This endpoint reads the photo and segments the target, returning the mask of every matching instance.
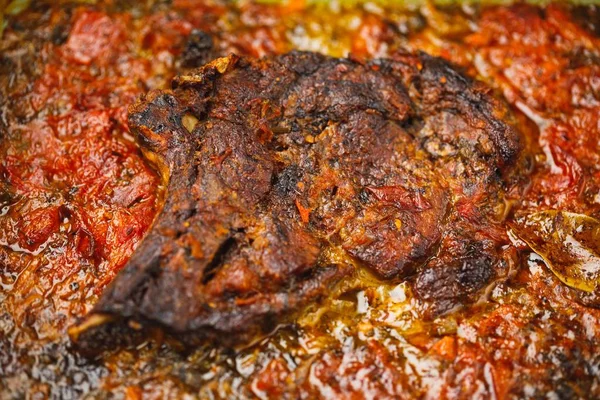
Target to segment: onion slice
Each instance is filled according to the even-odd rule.
[[[555,210],[548,210],[531,214],[519,220],[513,228],[513,232],[522,240],[527,243],[534,252],[541,256],[550,270],[565,284],[570,287],[587,292],[594,292],[600,284],[600,221],[587,215]]]

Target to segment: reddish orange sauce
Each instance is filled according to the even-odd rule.
[[[416,320],[410,293],[402,283],[384,284],[366,276],[361,290],[331,301],[323,310],[307,310],[295,322],[250,347],[236,351],[211,346],[181,353],[167,340],[155,338],[135,349],[114,350],[95,360],[84,359],[71,349],[66,329],[89,311],[104,287],[124,265],[156,216],[160,191],[157,174],[145,164],[126,124],[127,107],[144,91],[168,86],[170,78],[182,70],[179,60],[188,36],[196,28],[212,34],[217,52],[257,56],[285,52],[295,48],[363,58],[388,56],[401,48],[426,51],[453,61],[470,75],[482,79],[513,106],[529,148],[532,174],[523,199],[512,204],[510,216],[554,208],[600,218],[600,42],[597,10],[553,5],[543,9],[528,6],[440,9],[429,6],[413,11],[384,9],[372,4],[347,8],[308,6],[302,1],[276,7],[243,3],[237,6],[208,1],[175,0],[170,7],[157,1],[126,7],[109,0],[92,5],[67,6],[39,3],[10,20],[0,43],[0,393],[2,398],[120,397],[130,399],[190,396],[204,398],[521,398],[525,397],[586,398],[600,397],[600,310],[584,304],[518,239],[507,250],[521,254],[510,280],[497,283],[483,301],[428,323]],[[311,211],[297,204],[303,217]]]

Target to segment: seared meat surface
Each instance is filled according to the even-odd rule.
[[[520,153],[520,140],[504,105],[488,95],[488,88],[457,73],[445,61],[425,55],[403,54],[366,63],[309,53],[295,52],[258,60],[230,55],[174,79],[172,91],[152,91],[130,110],[129,123],[149,161],[157,167],[166,188],[165,203],[151,230],[123,270],[103,294],[93,313],[160,326],[188,341],[209,336],[236,343],[272,328],[282,315],[329,294],[339,281],[365,267],[381,279],[412,279],[424,317],[432,317],[477,298],[485,286],[509,273],[512,256],[501,251],[506,239],[501,228],[503,196]],[[81,340],[84,347],[95,341]]]

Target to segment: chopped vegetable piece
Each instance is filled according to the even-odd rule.
[[[600,283],[600,221],[586,215],[554,210],[549,210],[531,214],[524,218],[515,230],[517,235],[529,245],[531,249],[542,257],[551,271],[564,283],[570,287],[589,292],[595,291]]]

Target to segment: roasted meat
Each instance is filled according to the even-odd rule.
[[[465,78],[444,61],[424,54],[403,54],[366,63],[309,53],[296,52],[257,60],[229,55],[173,80],[173,91],[153,91],[130,109],[129,123],[145,155],[161,174],[166,189],[162,211],[131,259],[102,296],[88,320],[77,333],[82,347],[92,346],[99,341],[86,339],[106,329],[106,324],[89,328],[99,321],[128,321],[134,326],[158,325],[189,343],[209,336],[229,343],[246,340],[273,327],[284,314],[330,294],[338,282],[365,268],[381,279],[410,279],[422,304],[423,317],[431,317],[478,298],[485,286],[507,275],[512,258],[502,250],[506,239],[499,224],[504,216],[503,197],[520,155],[520,140],[505,106],[491,97],[484,85]]]

